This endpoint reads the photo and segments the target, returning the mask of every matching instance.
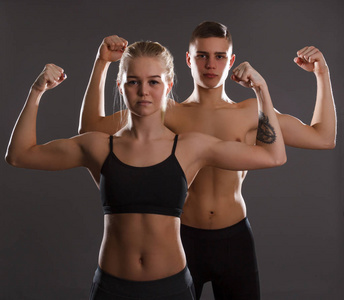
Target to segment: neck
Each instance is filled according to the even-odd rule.
[[[127,124],[126,129],[132,138],[139,140],[148,140],[157,139],[161,137],[165,133],[167,128],[164,126],[161,115],[161,112],[156,112],[158,113],[148,116],[138,116],[134,114],[130,113],[128,125]]]
[[[214,88],[205,88],[198,85],[194,82],[194,88],[193,92],[188,99],[189,102],[194,102],[198,103],[202,105],[209,106],[215,105],[223,102],[223,101],[227,102],[231,102],[225,91],[225,86],[224,84],[218,87]]]

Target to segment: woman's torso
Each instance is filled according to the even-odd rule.
[[[99,264],[102,269],[110,274],[120,278],[137,281],[155,280],[176,274],[184,268],[186,263],[179,232],[180,224],[180,218],[172,213],[168,216],[168,210],[165,214],[153,213],[141,213],[140,209],[134,209],[129,212],[115,213],[108,213],[104,215],[104,233],[99,256]],[[114,137],[112,150],[109,145],[110,138],[99,133],[98,142],[94,143],[93,155],[96,161],[91,165],[90,170],[95,180],[101,188],[104,175],[104,168],[109,173],[108,164],[114,163],[114,167],[118,164],[128,168],[130,172],[125,176],[131,178],[130,171],[134,175],[138,172],[140,176],[146,180],[148,186],[146,188],[133,180],[127,184],[134,192],[138,185],[140,187],[136,193],[131,193],[127,190],[129,200],[133,202],[133,195],[140,195],[140,190],[145,194],[144,190],[159,189],[154,183],[141,176],[141,171],[159,165],[160,176],[164,176],[164,169],[174,172],[175,179],[166,171],[168,180],[174,181],[179,180],[182,186],[183,177],[187,191],[187,183],[182,169],[172,151],[174,143],[178,147],[173,134],[169,135],[165,138],[158,141],[144,143],[128,142],[127,138]],[[170,198],[168,184],[165,190],[160,191],[160,201]],[[121,194],[121,204],[125,203],[125,195]],[[178,209],[181,204],[179,199],[175,205]],[[121,189],[121,183],[116,189]],[[167,166],[175,165],[172,169]],[[160,205],[155,199],[155,204]]]

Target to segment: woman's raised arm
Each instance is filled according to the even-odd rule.
[[[17,167],[48,170],[58,170],[81,166],[83,158],[82,150],[79,141],[83,138],[77,137],[69,139],[56,140],[43,145],[37,145],[36,136],[36,121],[39,104],[43,94],[48,90],[57,86],[65,80],[66,76],[63,69],[53,64],[47,64],[32,86],[25,104],[14,127],[9,143],[6,155],[6,161],[10,164]]]

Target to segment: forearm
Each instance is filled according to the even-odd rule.
[[[11,164],[15,164],[15,161],[24,153],[32,147],[36,145],[36,123],[38,108],[43,92],[31,89],[25,104],[21,112],[15,125],[11,136],[6,155],[6,160]]]
[[[96,59],[92,71],[90,80],[85,93],[83,101],[80,115],[79,126],[79,132],[84,132],[92,130],[101,117],[105,117],[104,98],[104,92],[107,72],[111,62],[103,61],[105,60]]]
[[[318,74],[315,74],[317,82],[317,91],[316,102],[312,120],[310,125],[315,129],[322,141],[326,144],[334,146],[336,137],[336,114],[334,100],[332,92],[329,70]]]
[[[259,105],[259,124],[258,126],[256,144],[265,149],[271,156],[277,165],[283,164],[286,159],[285,147],[280,127],[272,102],[266,83],[254,88]]]

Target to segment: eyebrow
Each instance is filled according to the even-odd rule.
[[[203,54],[209,54],[209,52],[203,51],[196,51],[196,53]],[[225,55],[227,55],[227,52],[215,52],[216,55],[220,54]]]
[[[130,78],[134,78],[135,79],[139,78],[139,76],[130,75],[126,77],[128,78],[126,79]],[[161,78],[161,76],[159,75],[153,75],[151,76],[147,77],[149,78]]]

